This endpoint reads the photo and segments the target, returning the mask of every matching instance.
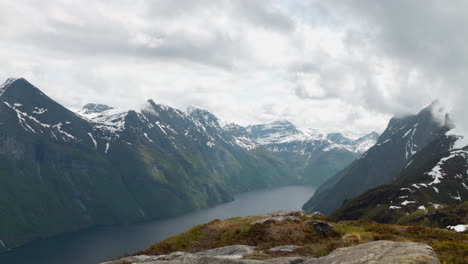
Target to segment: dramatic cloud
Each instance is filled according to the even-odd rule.
[[[468,19],[464,11],[468,5],[463,1],[456,1],[450,4],[434,1],[382,1],[360,0],[355,1],[237,0],[154,0],[82,1],[52,0],[47,1],[19,0],[0,2],[0,60],[0,78],[24,76],[54,98],[71,108],[76,109],[89,102],[105,103],[124,108],[137,108],[149,98],[183,109],[191,104],[206,108],[222,118],[242,124],[250,124],[287,118],[299,126],[359,133],[383,130],[390,116],[416,112],[438,98],[453,114],[461,131],[468,131],[468,123],[464,117],[463,100],[468,93],[465,87],[468,82],[465,72],[468,62],[468,49],[465,45],[468,35],[464,26]]]
[[[405,109],[411,109],[414,105],[418,106],[429,98],[440,100],[441,104],[445,106],[455,120],[457,127],[456,133],[468,135],[468,118],[466,118],[465,99],[468,95],[466,70],[468,69],[468,30],[465,26],[468,22],[468,17],[466,12],[468,5],[466,1],[453,1],[449,4],[444,2],[432,0],[428,1],[381,1],[359,0],[354,2],[344,1],[327,1],[326,5],[321,7],[336,15],[342,17],[341,24],[351,20],[360,25],[360,36],[365,35],[369,37],[365,43],[371,47],[371,52],[384,60],[391,60],[392,67],[396,73],[391,79],[393,85],[386,85],[394,92],[387,100],[400,103]],[[360,41],[366,38],[361,38],[356,45],[361,45]],[[352,40],[348,44],[353,45]],[[385,104],[379,105],[385,107]]]

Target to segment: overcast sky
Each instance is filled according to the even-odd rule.
[[[0,0],[0,78],[24,77],[65,106],[76,109],[89,102],[102,103],[121,108],[138,108],[148,99],[182,109],[192,105],[208,109],[223,119],[244,125],[286,119],[299,126],[347,132],[365,133],[375,130],[381,133],[391,116],[414,113],[438,98],[454,115],[463,131],[468,79],[468,1],[397,0],[387,1],[361,0],[350,1],[278,0],[120,0],[108,1],[86,0],[74,1],[68,0]]]

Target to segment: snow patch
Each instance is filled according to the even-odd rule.
[[[405,206],[412,203],[417,203],[415,201],[411,201],[406,200],[400,204],[404,206]]]
[[[464,231],[468,230],[468,224],[459,224],[461,225],[451,226],[447,226],[447,228],[456,232],[466,232]]]
[[[46,110],[48,109],[35,107],[32,113],[35,114],[40,115],[45,113],[46,112],[48,111]]]
[[[148,137],[147,133],[143,133],[144,135],[147,139],[149,141],[152,143],[154,141]]]
[[[92,140],[96,149],[97,149],[97,143],[92,134],[90,133],[88,133],[88,134]]]

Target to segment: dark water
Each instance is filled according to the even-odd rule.
[[[0,255],[0,264],[93,264],[120,256],[126,253],[132,253],[145,248],[158,241],[187,230],[192,226],[208,222],[214,219],[224,219],[239,216],[256,215],[281,210],[290,210],[299,209],[315,191],[315,187],[307,186],[290,186],[274,189],[249,192],[237,195],[235,201],[183,215],[181,216],[131,225],[95,228],[57,236],[51,238],[33,242],[20,248],[12,250]]]

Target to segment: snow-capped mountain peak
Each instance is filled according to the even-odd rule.
[[[298,152],[302,154],[309,154],[313,152],[320,151],[342,150],[360,154],[364,152],[375,144],[379,135],[375,132],[357,139],[350,139],[340,133],[331,133],[322,131],[315,129],[307,129],[301,130],[288,121],[277,121],[267,124],[253,125],[246,128],[253,139],[255,139],[259,144],[263,145],[272,151],[279,152]]]

